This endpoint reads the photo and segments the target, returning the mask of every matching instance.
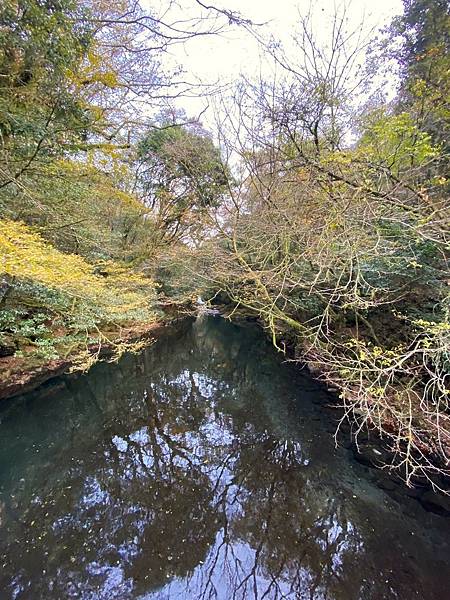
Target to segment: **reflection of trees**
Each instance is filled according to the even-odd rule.
[[[333,458],[327,455],[325,471],[319,449],[309,439],[310,424],[301,429],[302,441],[273,433],[280,426],[271,412],[274,398],[280,406],[278,415],[290,414],[283,402],[288,387],[280,371],[278,358],[268,353],[263,341],[251,330],[244,335],[226,323],[207,320],[168,335],[155,348],[139,357],[128,357],[116,367],[100,365],[88,376],[70,384],[72,389],[49,412],[55,419],[36,436],[36,414],[27,406],[29,420],[20,418],[12,437],[29,423],[32,432],[17,463],[27,476],[27,487],[20,490],[9,488],[21,502],[4,502],[0,516],[0,553],[5,566],[0,575],[0,589],[15,590],[16,599],[62,598],[127,599],[146,594],[146,598],[238,599],[383,598],[383,572],[393,555],[374,547],[361,514],[339,496],[333,470],[339,470]],[[399,596],[404,597],[418,585],[412,577],[406,588],[399,582]],[[40,437],[39,456],[29,454],[31,444]],[[365,566],[370,561],[379,578],[374,578]],[[53,471],[47,469],[51,456]]]
[[[341,517],[337,503],[332,499],[328,499],[315,488],[314,481],[309,479],[309,470],[298,444],[294,442],[281,442],[267,435],[250,446],[244,448],[235,470],[235,480],[238,491],[234,494],[239,503],[239,512],[230,522],[233,538],[249,545],[252,549],[252,563],[243,575],[239,584],[243,597],[253,597],[252,591],[258,590],[258,597],[281,598],[286,596],[294,598],[317,597],[336,597],[346,570],[346,562],[355,560],[361,554],[362,546],[359,536],[353,529],[351,524]],[[349,597],[357,597],[358,589],[353,589]]]
[[[53,490],[54,495],[28,507],[23,524],[15,525],[17,538],[26,537],[27,549],[24,557],[20,559],[23,573],[35,573],[37,577],[33,584],[33,594],[44,596],[49,591],[40,587],[41,574],[45,570],[47,579],[53,582],[52,597],[64,597],[69,589],[77,597],[94,589],[111,576],[119,598],[132,585],[135,594],[165,584],[170,577],[186,575],[204,557],[217,529],[215,514],[209,502],[211,485],[208,479],[179,442],[162,428],[154,403],[149,400],[150,424],[130,433],[121,431],[120,437],[111,433],[99,449],[102,459],[96,454],[90,459],[84,456],[82,466],[74,465],[62,483],[63,487]],[[10,546],[7,551],[18,561],[18,549]],[[118,563],[121,567],[120,572],[112,573]],[[172,410],[176,408],[168,403],[165,409]]]
[[[32,573],[33,597],[79,597],[102,587],[105,598],[114,592],[119,598],[162,586],[171,578],[184,576],[204,558],[218,526],[211,500],[211,481],[202,471],[202,463],[183,439],[195,434],[205,416],[205,407],[198,409],[195,405],[195,388],[180,380],[175,386],[177,394],[170,393],[170,377],[160,376],[157,390],[137,386],[140,392],[128,398],[125,390],[125,405],[112,398],[117,410],[112,411],[102,388],[97,387],[89,412],[99,414],[108,421],[100,439],[96,439],[99,429],[99,419],[94,418],[92,424],[82,416],[79,421],[84,424],[83,438],[91,448],[76,444],[78,455],[68,456],[67,440],[70,426],[57,438],[59,454],[55,455],[56,463],[69,460],[69,470],[45,499],[41,496],[25,510],[21,522],[12,522],[8,545],[1,548],[8,555],[6,569],[0,576],[0,584],[13,584],[19,597],[27,597],[27,580]],[[121,377],[120,373],[105,386],[110,394]],[[25,545],[25,556],[19,556],[24,549],[13,542],[13,537]],[[74,411],[65,422],[69,424],[77,416]],[[50,591],[42,581],[52,581]],[[21,563],[21,573],[13,573]]]

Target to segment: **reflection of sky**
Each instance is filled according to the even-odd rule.
[[[195,372],[190,372],[189,370],[185,370],[175,378],[169,381],[169,385],[179,387],[185,397],[190,394],[195,390],[198,396],[205,398],[212,398],[215,390],[215,381],[203,374]]]
[[[174,468],[186,471],[193,466],[208,478],[214,493],[210,500],[212,505],[225,501],[225,514],[229,523],[246,517],[244,503],[248,498],[248,491],[234,483],[234,467],[239,458],[239,438],[233,430],[233,418],[217,412],[212,402],[204,408],[202,425],[196,430],[171,433],[171,423],[166,423],[162,431],[154,431],[153,441],[149,433],[149,426],[142,427],[124,437],[113,435],[111,441],[117,452],[122,466],[121,477],[125,479],[142,478],[144,484],[155,463],[155,445],[167,471]],[[267,597],[268,594],[288,598],[293,594],[290,569],[288,563],[280,569],[275,583],[259,563],[259,551],[243,540],[225,538],[224,528],[220,528],[204,562],[198,565],[188,578],[170,578],[166,586],[140,597],[147,599],[196,597],[200,592],[204,598],[211,594],[216,598],[225,600],[230,597],[230,590],[234,590],[239,598],[247,598],[250,592]],[[124,541],[115,548],[122,566],[102,562],[97,559],[86,565],[87,574],[102,580],[100,598],[128,597],[132,595],[133,581],[126,577],[123,565],[132,562],[141,551],[140,536],[145,532],[146,520],[133,519],[133,538]],[[185,401],[194,394],[197,401],[212,400],[221,384],[205,374],[185,370],[167,383],[163,390],[152,384],[153,394],[160,394],[162,400],[173,402],[173,395],[167,393],[167,386],[176,389],[178,400]],[[318,537],[317,542],[325,553],[330,543],[337,546],[331,562],[336,573],[342,565],[342,557],[353,545],[344,538],[354,536],[353,526],[348,522],[346,534],[334,515],[323,540]],[[100,505],[107,505],[112,502],[110,495],[95,477],[88,476],[85,481],[83,494],[77,510],[82,521],[82,513]],[[272,456],[273,460],[281,459],[288,450],[293,463],[308,466],[309,459],[304,457],[300,443],[284,440],[276,446]],[[61,528],[73,526],[72,514],[54,522],[53,528]],[[313,576],[297,564],[297,570],[303,585],[308,589],[308,583]],[[159,474],[159,480],[170,477],[163,469]],[[246,423],[245,430],[252,431],[252,424]],[[174,454],[173,447],[184,451]],[[295,594],[301,592],[297,584]],[[146,517],[151,518],[151,508]],[[107,450],[104,458],[110,458]],[[167,561],[174,560],[169,555]],[[136,506],[137,515],[141,512]]]
[[[170,422],[165,425],[162,433],[155,433],[159,455],[170,462],[170,466],[185,470],[194,465],[208,478],[215,493],[210,502],[214,505],[225,498],[226,519],[231,522],[245,517],[242,501],[249,494],[233,482],[234,468],[240,454],[233,449],[239,445],[239,439],[233,431],[233,420],[214,410],[214,394],[221,384],[205,374],[185,370],[175,378],[166,382],[169,387],[175,388],[179,399],[186,400],[194,393],[197,401],[208,399],[212,401],[203,413],[204,419],[198,430],[172,434]],[[315,575],[306,568],[296,565],[297,584],[293,591],[290,565],[286,564],[278,571],[276,581],[259,564],[259,551],[241,539],[229,540],[221,527],[205,561],[198,565],[190,576],[186,578],[170,578],[166,586],[142,596],[142,600],[195,597],[201,592],[202,597],[212,596],[224,600],[230,598],[230,590],[234,590],[238,598],[247,598],[250,593],[264,597],[268,596],[290,598],[295,593],[297,597],[301,590],[307,591]],[[153,447],[147,425],[128,435],[129,442],[116,434],[111,441],[123,457],[124,463],[133,461],[133,470],[124,465],[123,473],[125,477],[137,476],[146,477],[154,464]],[[316,541],[325,554],[331,545],[336,547],[330,562],[332,571],[338,573],[342,566],[345,553],[350,550],[357,554],[363,550],[361,542],[351,542],[357,535],[352,524],[347,522],[345,531],[338,521],[336,515],[332,515],[322,538],[318,537]],[[107,564],[101,565],[97,561],[87,565],[89,574],[103,576],[102,594],[116,594],[118,589],[123,596],[132,594],[133,582],[125,579],[124,568]],[[273,456],[274,460],[281,459],[288,450],[294,463],[307,466],[310,460],[303,455],[300,443],[285,440],[276,446]],[[85,507],[110,501],[108,493],[102,490],[97,479],[88,478],[85,483],[85,492],[82,502]],[[116,550],[124,563],[130,562],[141,552],[139,536],[135,535],[133,539],[122,543]],[[164,436],[170,437],[171,442],[183,449],[186,455],[174,455]],[[152,384],[153,393],[158,393],[170,402],[172,395]],[[135,444],[137,448],[129,450],[130,441]],[[145,531],[145,523],[141,524],[140,531]],[[162,471],[159,478],[165,478]],[[174,558],[169,555],[168,562]]]
[[[219,600],[230,600],[235,592],[237,598],[245,599],[250,598],[297,598],[290,588],[290,581],[283,581],[283,574],[279,575],[276,583],[272,582],[255,566],[258,562],[256,551],[247,544],[239,542],[233,543],[231,548],[224,543],[223,535],[218,534],[216,541],[210,552],[208,559],[203,565],[199,565],[188,579],[175,579],[171,581],[161,590],[140,596],[138,600],[161,600],[165,598],[172,600],[191,598],[215,598]],[[198,596],[200,589],[202,595]]]
[[[94,562],[87,565],[87,574],[101,578],[102,582],[101,590],[94,592],[93,594],[85,595],[84,599],[92,598],[92,600],[111,600],[129,597],[133,589],[133,583],[131,579],[125,579],[124,569],[120,566],[102,565]]]
[[[83,411],[75,405],[70,417],[81,432],[69,444],[67,435],[53,431],[56,485],[47,469],[46,479],[25,481],[39,490],[30,502],[22,500],[20,520],[14,525],[8,512],[7,545],[0,546],[11,597],[22,600],[29,581],[47,585],[42,569],[49,572],[45,599],[66,597],[94,600],[141,598],[146,600],[208,598],[245,600],[249,598],[323,598],[358,597],[363,580],[373,581],[373,572],[383,573],[382,556],[372,552],[372,522],[383,522],[379,492],[374,492],[374,506],[363,496],[367,487],[342,463],[327,454],[332,444],[321,432],[319,421],[314,421],[316,439],[311,432],[311,403],[303,402],[300,416],[293,410],[295,390],[277,361],[265,363],[265,377],[258,375],[259,357],[247,335],[233,333],[233,360],[228,360],[227,345],[219,336],[178,357],[173,348],[157,357],[144,375],[145,385],[122,393],[111,384],[102,400],[94,397],[100,420],[90,425],[91,406],[87,403],[84,438],[78,420]],[[31,553],[31,564],[14,554],[16,538]],[[411,535],[393,520],[398,535]],[[277,389],[288,392],[276,398]],[[361,565],[361,574],[352,566]],[[0,572],[0,585],[6,581]]]

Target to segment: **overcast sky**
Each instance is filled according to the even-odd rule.
[[[176,49],[175,55],[184,65],[188,72],[195,73],[204,79],[231,75],[243,71],[253,72],[259,62],[259,51],[256,41],[243,29],[235,28],[225,36],[198,39]],[[215,5],[239,12],[257,23],[264,22],[268,24],[259,31],[272,32],[274,36],[286,41],[294,31],[299,14],[306,14],[311,3],[316,14],[323,14],[323,30],[317,31],[318,35],[325,32],[327,20],[334,11],[334,6],[339,7],[344,2],[333,2],[333,0],[265,0],[216,0]],[[349,28],[354,28],[362,22],[367,29],[388,23],[394,15],[402,12],[402,0],[353,0],[347,13],[349,18]],[[191,2],[185,0],[184,4],[187,8]]]
[[[316,16],[315,27],[317,37],[326,43],[328,28],[332,14],[344,4],[351,7],[347,10],[348,28],[352,30],[361,26],[366,32],[389,23],[394,15],[402,13],[402,0],[240,0],[205,0],[204,4],[209,4],[235,11],[257,23],[267,23],[258,29],[258,33],[267,36],[272,35],[287,45],[294,31],[300,14],[306,14],[311,6]],[[256,40],[243,28],[233,27],[226,35],[196,38],[185,44],[172,47],[167,64],[181,64],[186,72],[186,79],[198,81],[205,84],[217,81],[225,83],[238,77],[239,73],[254,75],[259,71],[261,50]],[[186,18],[199,14],[199,8],[194,0],[178,0],[181,7],[180,17]],[[184,99],[178,103],[183,106],[191,116],[199,112],[204,105],[204,101],[197,99]],[[156,6],[152,0],[141,0],[143,4]],[[164,0],[157,0],[158,5],[164,6]],[[203,119],[209,120],[206,114]]]

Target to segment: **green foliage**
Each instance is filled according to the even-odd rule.
[[[43,3],[32,0],[6,0],[0,9],[0,118],[0,183],[5,185],[15,180],[37,160],[47,160],[84,137],[92,121],[92,114],[80,97],[75,94],[70,83],[70,71],[77,68],[86,52],[91,40],[90,29],[86,22],[81,5],[73,0]]]
[[[158,225],[166,239],[172,240],[199,236],[203,227],[202,220],[207,209],[218,206],[228,189],[228,172],[222,161],[219,149],[215,147],[209,135],[198,127],[174,125],[163,121],[148,132],[138,145],[138,159],[140,163],[140,180],[147,202],[156,213]]]
[[[201,126],[176,126],[143,132],[142,125],[156,110],[153,93],[165,78],[158,56],[171,44],[220,30],[221,13],[211,8],[212,19],[203,13],[174,29],[167,14],[128,0],[107,3],[103,0],[5,0],[0,7],[0,308],[3,322],[0,353],[3,357],[32,355],[45,361],[97,340],[116,339],[124,328],[152,322],[155,318],[156,284],[141,273],[155,271],[157,248],[170,242],[198,241],[207,235],[208,210],[215,210],[227,189],[228,179],[218,150]],[[145,110],[139,108],[143,99]]]
[[[147,183],[146,188],[148,192],[154,191],[157,196],[159,190],[167,189],[173,184],[182,188],[183,196],[180,201],[184,199],[189,195],[195,196],[195,203],[204,207],[216,204],[226,189],[227,180],[226,173],[219,151],[205,132],[199,132],[176,125],[162,124],[161,128],[155,128],[140,142],[138,151],[139,157],[151,170],[151,176]],[[160,179],[156,180],[155,169],[159,173]]]
[[[106,174],[97,166],[66,160],[56,160],[35,175],[28,174],[26,178],[27,188],[6,188],[0,199],[0,212],[5,218],[14,219],[18,214],[25,223],[39,227],[41,234],[64,252],[77,253],[92,261],[112,259],[132,261],[145,258],[152,250],[151,238],[154,234],[151,221],[144,218],[148,211],[133,195],[125,191],[132,174],[125,166],[118,164],[111,174]]]
[[[88,344],[92,337],[102,339],[101,330],[120,332],[121,327],[142,322],[150,322],[155,319],[156,290],[152,281],[122,265],[105,261],[98,266],[101,274],[96,274],[93,266],[78,256],[61,253],[46,242],[36,233],[21,223],[10,221],[0,221],[0,250],[2,275],[8,286],[7,294],[3,298],[3,306],[0,312],[1,343],[6,346],[11,344],[18,349],[19,355],[27,354],[43,360],[57,357],[59,347],[67,349],[67,345],[77,347]]]
[[[404,0],[404,13],[393,22],[390,33],[401,41],[395,51],[395,56],[402,70],[402,77],[400,97],[400,105],[412,111],[421,128],[429,132],[435,143],[445,143],[448,151],[448,133],[450,114],[448,103],[450,92],[449,70],[450,66],[450,6],[447,0]]]
[[[431,136],[418,128],[411,114],[404,112],[398,114],[390,115],[381,110],[370,116],[363,135],[359,143],[359,148],[365,160],[372,162],[378,167],[386,167],[397,176],[402,175],[408,169],[423,166],[439,156],[439,149],[432,145]]]

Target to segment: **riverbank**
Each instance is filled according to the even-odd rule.
[[[49,360],[37,359],[33,355],[30,359],[25,356],[9,356],[0,358],[0,401],[31,391],[51,379],[70,372],[79,371],[88,371],[92,365],[99,361],[116,361],[126,352],[137,352],[149,345],[163,332],[165,328],[175,323],[180,318],[168,313],[155,322],[149,323],[139,323],[128,327],[124,327],[118,332],[102,332],[100,341],[75,348],[65,356]]]

